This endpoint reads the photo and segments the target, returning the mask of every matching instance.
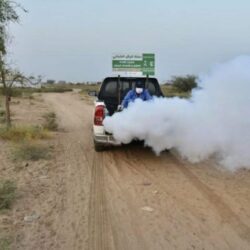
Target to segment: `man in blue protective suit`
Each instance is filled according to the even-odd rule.
[[[135,89],[129,91],[124,98],[121,105],[118,108],[118,110],[122,110],[123,108],[127,108],[130,102],[134,102],[138,98],[144,101],[151,100],[152,98],[152,97],[147,89],[145,89],[143,83],[140,81],[136,81],[135,88]]]

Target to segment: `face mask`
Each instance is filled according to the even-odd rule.
[[[137,94],[141,94],[143,92],[143,88],[137,88],[135,89]]]

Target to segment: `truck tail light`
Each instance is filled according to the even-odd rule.
[[[105,114],[105,109],[104,105],[100,105],[96,106],[95,110],[94,121],[94,125],[98,126],[102,126],[103,124],[103,122]]]

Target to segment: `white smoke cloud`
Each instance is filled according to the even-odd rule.
[[[188,100],[177,98],[155,98],[151,101],[147,102],[137,100],[123,111],[105,119],[104,124],[105,128],[108,132],[113,133],[115,139],[123,143],[129,143],[135,138],[145,140],[145,144],[151,147],[157,154],[166,149],[175,149],[183,158],[193,162],[198,162],[214,156],[218,159],[220,164],[232,170],[236,170],[240,168],[246,168],[250,169],[250,62],[250,56],[242,56],[226,63],[217,65],[213,67],[209,74],[199,76],[199,82],[200,90],[193,91],[192,98]]]

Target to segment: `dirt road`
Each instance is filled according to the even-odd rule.
[[[62,132],[58,137],[56,160],[58,167],[56,178],[57,189],[53,201],[53,208],[50,215],[53,219],[51,223],[54,229],[53,242],[48,249],[63,249],[67,250],[80,249],[99,250],[103,249],[134,250],[184,249],[250,249],[250,172],[245,170],[233,174],[205,163],[192,165],[182,161],[169,152],[165,152],[159,157],[155,156],[151,150],[138,145],[133,145],[116,148],[100,153],[95,153],[93,149],[91,126],[92,122],[92,105],[85,102],[75,92],[65,94],[45,94],[44,99],[56,112]]]

